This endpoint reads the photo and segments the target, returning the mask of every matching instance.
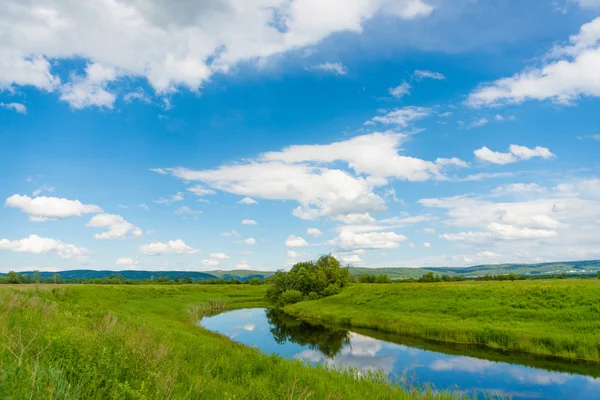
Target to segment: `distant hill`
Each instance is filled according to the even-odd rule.
[[[354,267],[349,269],[354,277],[365,273],[378,275],[379,274],[386,274],[392,279],[401,279],[416,278],[420,277],[426,273],[431,272],[436,274],[461,275],[472,278],[480,276],[506,274],[512,272],[518,275],[539,276],[564,274],[563,273],[572,275],[577,274],[596,274],[600,267],[600,260],[592,260],[588,261],[562,262],[557,262],[534,264],[509,264],[487,265],[480,265],[469,267],[447,267],[425,268],[406,268],[402,267],[390,268],[380,268],[376,269],[368,268],[360,268]]]
[[[480,276],[506,274],[512,272],[518,275],[541,276],[565,274],[572,275],[587,275],[596,274],[600,269],[600,260],[592,260],[588,261],[557,262],[534,264],[514,264],[480,265],[468,267],[407,268],[403,267],[373,268],[350,267],[350,271],[353,276],[358,276],[365,273],[378,275],[387,274],[392,280],[418,278],[429,272],[437,274],[458,275],[473,278]],[[120,271],[71,270],[55,272],[40,272],[40,277],[49,278],[58,273],[62,279],[86,279],[103,278],[113,275],[121,274],[124,278],[137,280],[164,277],[172,279],[187,276],[195,280],[205,280],[221,278],[227,280],[232,278],[244,281],[254,278],[265,279],[273,275],[275,271],[231,270],[221,270],[197,272],[191,271],[142,271],[132,270]],[[34,272],[30,271],[22,274],[31,274]]]

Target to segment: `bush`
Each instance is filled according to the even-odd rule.
[[[392,280],[385,274],[381,274],[376,277],[375,283],[383,284],[384,283],[392,283]]]
[[[341,289],[340,288],[337,284],[333,283],[329,285],[328,285],[323,292],[323,295],[326,296],[330,296],[335,295],[339,293]]]
[[[284,292],[279,296],[279,302],[283,305],[289,304],[293,304],[299,302],[303,300],[303,296],[301,292],[297,290],[288,290]]]
[[[279,271],[274,274],[270,279],[272,285],[267,291],[266,297],[270,301],[275,304],[281,303],[280,298],[285,292],[292,290],[299,291],[303,297],[309,295],[312,291],[319,297],[337,294],[341,288],[345,287],[350,281],[351,277],[347,268],[342,268],[338,260],[334,257],[330,255],[325,255],[315,261],[298,263],[293,266],[289,272]]]
[[[321,297],[315,292],[310,292],[305,298],[305,300],[317,300]]]
[[[376,279],[376,276],[374,275],[368,274],[364,273],[366,274],[361,274],[358,279],[360,283],[375,283]]]

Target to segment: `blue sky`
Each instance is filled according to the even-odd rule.
[[[0,273],[10,270],[119,269],[178,270],[245,269],[277,270],[331,252],[345,263],[369,267],[461,266],[508,262],[535,262],[600,258],[599,96],[600,84],[600,2],[596,0],[543,1],[429,0],[364,0],[317,2],[310,0],[227,0],[170,4],[162,0],[69,2],[60,0],[46,2],[10,0],[0,20],[0,178]]]

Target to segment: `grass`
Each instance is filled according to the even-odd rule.
[[[600,361],[600,280],[570,280],[552,280],[489,282],[477,282],[473,281],[429,284],[392,284],[386,285],[356,284],[344,290],[338,295],[313,301],[299,303],[285,307],[285,311],[299,317],[356,327],[372,329],[443,342],[484,345],[491,348],[584,360]]]
[[[254,307],[264,306],[265,286],[234,285],[218,286],[185,285],[181,286],[125,286],[65,285],[36,288],[31,284],[26,287],[0,288],[0,398],[13,399],[297,399],[458,399],[459,394],[435,393],[430,390],[408,389],[390,384],[383,374],[357,377],[356,371],[334,371],[264,354],[255,349],[246,347],[203,329],[195,323],[202,313],[229,308]]]

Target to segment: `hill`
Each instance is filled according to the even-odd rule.
[[[394,280],[418,278],[429,272],[437,274],[460,275],[470,278],[474,278],[487,275],[507,274],[512,272],[518,275],[537,276],[544,276],[565,274],[570,275],[594,275],[600,270],[600,260],[590,260],[588,261],[557,262],[534,264],[512,264],[480,265],[468,267],[451,267],[417,268],[396,267],[378,268],[350,267],[350,271],[353,276],[359,276],[366,273],[375,275],[386,274]],[[219,270],[198,272],[194,271],[149,271],[127,270],[123,271],[70,270],[55,272],[40,272],[40,276],[44,278],[51,278],[54,274],[58,273],[62,279],[84,279],[105,278],[111,275],[119,274],[128,279],[141,280],[161,277],[180,278],[187,276],[195,280],[205,280],[222,278],[226,280],[235,279],[246,281],[253,278],[266,279],[273,275],[275,271],[231,270]],[[33,274],[31,270],[22,274]]]

